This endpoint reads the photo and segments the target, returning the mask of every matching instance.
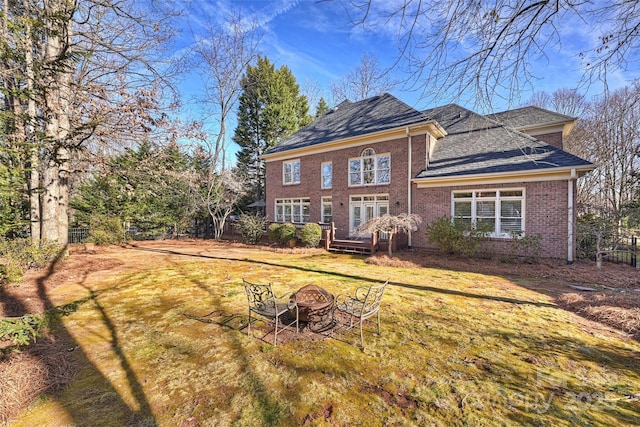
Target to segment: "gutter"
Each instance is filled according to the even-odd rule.
[[[574,260],[574,245],[575,235],[574,231],[575,227],[574,220],[575,214],[574,187],[575,181],[577,177],[576,169],[572,169],[570,178],[568,180],[568,231],[567,254],[567,264],[569,265],[573,264]]]
[[[411,189],[412,181],[412,136],[410,132],[410,128],[406,126],[406,134],[408,138],[408,164],[407,171],[408,169],[407,184],[407,213],[410,214],[412,213],[412,193]],[[408,248],[411,249],[412,245],[412,233],[410,229],[408,235]]]

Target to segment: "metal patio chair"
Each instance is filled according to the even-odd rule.
[[[364,350],[363,329],[363,321],[377,314],[377,319],[378,335],[381,336],[380,321],[380,306],[383,294],[388,282],[388,280],[382,284],[375,284],[368,287],[358,287],[355,293],[355,296],[339,295],[336,298],[336,309],[340,312],[347,314],[350,318],[350,328],[354,327],[354,320],[358,319],[360,324],[360,332],[361,346]]]
[[[256,314],[274,322],[274,346],[277,346],[277,335],[281,330],[291,326],[296,325],[296,332],[299,332],[298,311],[298,307],[285,298],[291,295],[290,293],[277,297],[273,292],[271,284],[256,284],[247,281],[243,278],[243,283],[247,295],[249,311],[248,335],[251,335],[251,324],[259,320],[252,315]],[[295,313],[295,320],[285,325],[280,318],[289,313]]]

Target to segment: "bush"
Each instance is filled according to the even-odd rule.
[[[86,241],[100,245],[120,244],[124,239],[125,232],[122,223],[118,217],[108,217],[105,215],[95,215],[90,218],[89,232],[89,236]]]
[[[537,234],[525,235],[521,232],[512,232],[511,248],[510,260],[522,259],[524,262],[532,264],[537,264],[540,258],[542,234]]]
[[[445,216],[437,219],[426,226],[426,230],[429,242],[435,244],[443,253],[460,255],[475,256],[479,248],[480,244],[486,235],[486,231],[468,228],[468,225]]]
[[[13,240],[0,239],[0,257],[6,258],[6,262],[0,268],[0,283],[11,283],[18,282],[21,278],[25,270],[33,268],[42,268],[57,257],[64,248],[57,243],[49,241],[45,239],[35,243],[29,238],[11,239]]]
[[[283,225],[279,223],[271,223],[268,228],[268,232],[269,240],[276,243],[280,243],[280,227]]]
[[[33,342],[38,338],[42,336],[44,329],[49,327],[58,318],[62,316],[67,316],[76,311],[80,305],[88,300],[88,298],[79,301],[50,309],[41,314],[28,314],[21,317],[13,318],[0,319],[0,341],[10,341],[14,348],[8,347],[0,349],[0,354],[10,351],[19,351],[19,347],[26,346]]]
[[[240,214],[237,224],[245,243],[252,244],[257,244],[261,240],[267,223],[267,218],[256,213],[255,215],[249,214]]]
[[[291,240],[296,240],[296,226],[290,222],[286,222],[280,226],[279,235],[279,241],[281,245],[286,245]]]
[[[300,235],[301,240],[304,246],[309,247],[317,247],[322,237],[322,229],[319,224],[313,223],[307,223],[302,227]]]

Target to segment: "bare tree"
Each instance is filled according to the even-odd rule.
[[[533,88],[536,78],[531,66],[535,60],[549,60],[549,53],[563,46],[564,30],[570,27],[574,38],[581,28],[586,35],[581,42],[586,47],[575,55],[581,60],[584,72],[583,81],[588,82],[598,79],[606,81],[608,75],[620,71],[637,70],[640,44],[640,1],[586,2],[507,0],[480,1],[454,0],[441,1],[429,0],[417,2],[410,0],[383,3],[370,0],[351,0],[344,2],[355,23],[373,28],[384,25],[397,27],[399,54],[406,63],[414,84],[426,91],[433,90],[439,94],[464,94],[471,91],[477,103],[489,102],[499,94],[511,100],[516,99],[522,88]]]
[[[31,174],[29,189],[33,239],[45,238],[63,243],[67,242],[69,185],[72,175],[70,159],[80,150],[106,143],[138,140],[140,135],[147,135],[162,122],[162,116],[154,117],[152,111],[157,111],[162,88],[168,87],[165,71],[157,67],[161,48],[171,35],[171,26],[163,24],[168,15],[154,7],[154,3],[142,5],[134,0],[127,2],[80,0],[75,1],[57,0],[34,2],[26,1],[21,2],[5,2],[5,18],[24,24],[23,30],[3,34],[15,49],[16,65],[4,74],[19,81],[19,87],[26,88],[13,114],[25,118],[13,131],[13,136],[21,140],[28,153],[28,168]]]
[[[385,214],[381,216],[373,218],[355,229],[355,233],[360,235],[365,234],[382,232],[388,234],[388,253],[390,257],[394,255],[392,253],[393,237],[399,232],[404,232],[406,233],[417,230],[417,226],[422,223],[422,218],[416,214],[400,213],[402,214],[396,215]]]
[[[638,186],[638,178],[636,174],[640,167],[638,155],[640,151],[640,85],[622,88],[590,104],[584,119],[576,129],[578,133],[572,141],[582,141],[569,149],[578,155],[598,165],[596,169],[582,179],[579,203],[600,216],[611,216],[615,223],[621,224],[624,206],[634,200]]]
[[[361,62],[359,66],[342,78],[331,84],[331,88],[334,106],[346,99],[353,101],[359,101],[374,96],[379,95],[392,90],[395,86],[389,75],[389,70],[382,70],[376,56],[364,53],[361,58]]]
[[[239,201],[246,193],[247,180],[236,171],[229,169],[226,163],[227,127],[230,115],[234,110],[242,89],[240,83],[246,69],[257,57],[261,35],[256,24],[247,25],[238,14],[229,14],[222,23],[207,21],[204,33],[196,37],[196,42],[188,54],[188,63],[200,70],[204,79],[205,93],[200,102],[207,106],[208,115],[196,124],[195,140],[199,142],[200,153],[206,166],[201,172],[195,186],[199,187],[197,204],[206,209],[213,223],[214,238],[220,238],[229,215],[235,210]],[[213,121],[215,125],[205,130],[204,121]]]
[[[547,92],[541,91],[535,92],[529,100],[524,103],[524,105],[531,105],[540,107],[576,118],[582,117],[585,113],[588,106],[585,96],[575,89],[563,88],[554,91],[551,95]]]
[[[206,106],[208,114],[202,121],[214,120],[215,127],[207,131],[214,135],[215,143],[211,146],[212,162],[213,168],[224,168],[226,160],[227,126],[229,118],[235,107],[241,91],[240,81],[248,65],[255,61],[259,53],[258,46],[262,36],[257,24],[248,24],[242,20],[239,13],[231,13],[220,23],[214,22],[210,20],[206,22],[204,30],[194,35],[196,42],[187,54],[189,59],[185,62],[191,67],[200,70],[205,90],[199,102]]]

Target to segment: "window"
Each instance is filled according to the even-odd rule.
[[[321,213],[321,222],[325,223],[329,223],[332,222],[332,198],[330,197],[322,197],[321,208],[322,208]]]
[[[321,188],[325,189],[329,189],[332,188],[332,162],[328,161],[330,162],[323,162],[321,165],[321,171],[322,177]]]
[[[470,227],[480,228],[489,232],[490,237],[511,237],[513,232],[524,232],[524,190],[495,190],[487,191],[453,192],[452,215],[456,220]]]
[[[349,159],[349,186],[377,185],[384,184],[389,184],[390,180],[390,154],[376,154],[372,148],[367,148],[361,152],[361,157]]]
[[[309,222],[310,198],[294,198],[292,199],[275,199],[275,218],[276,222]]]
[[[283,162],[283,185],[299,184],[300,182],[301,171],[300,170],[300,159],[288,161]]]

